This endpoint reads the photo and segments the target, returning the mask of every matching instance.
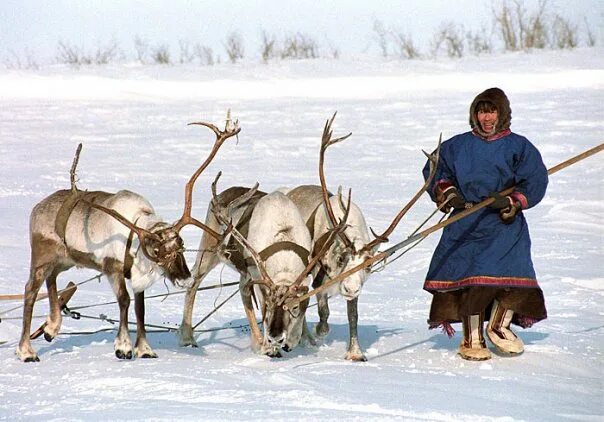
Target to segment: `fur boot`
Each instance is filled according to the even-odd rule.
[[[483,335],[484,313],[462,317],[463,333],[464,337],[459,347],[458,352],[463,359],[477,361],[487,360],[491,358],[491,353],[487,347]]]
[[[521,354],[524,350],[523,343],[510,328],[510,325],[514,312],[501,306],[498,301],[494,301],[490,318],[487,328],[487,336],[500,353],[515,355]]]

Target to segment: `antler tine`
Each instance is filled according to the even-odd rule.
[[[332,145],[348,138],[352,133],[334,140],[331,140],[332,133],[331,126],[336,116],[337,112],[335,112],[331,119],[327,119],[323,132],[320,152],[319,167],[319,176],[325,205],[328,216],[334,228],[338,225],[329,198],[329,194],[326,185],[324,170],[325,153],[327,148]],[[342,232],[340,236],[346,247],[353,247],[352,243]]]
[[[205,122],[195,122],[187,124],[189,125],[199,125],[204,126],[212,130],[216,136],[216,140],[210,153],[206,159],[189,180],[185,187],[185,205],[182,217],[174,226],[178,232],[186,225],[191,224],[201,228],[216,239],[220,240],[221,236],[210,228],[191,216],[193,188],[196,181],[199,176],[208,166],[214,158],[222,145],[226,140],[238,134],[241,130],[236,121],[231,127],[231,121],[229,116],[224,131],[219,130],[215,125]]]
[[[236,209],[240,207],[249,201],[257,192],[259,187],[259,183],[257,182],[253,187],[249,189],[249,191],[237,198],[232,201],[227,205],[229,212]]]
[[[340,142],[346,139],[352,135],[352,132],[346,135],[332,140],[332,132],[331,127],[334,120],[337,114],[337,110],[333,115],[332,118],[327,120],[324,129],[322,137],[322,148],[325,149],[332,145]]]
[[[320,259],[326,254],[336,237],[341,234],[346,227],[347,219],[348,218],[351,204],[351,189],[349,189],[348,199],[346,208],[344,210],[344,215],[338,224],[332,229],[330,234],[321,248],[309,262],[304,271],[297,278],[290,288],[290,291],[295,290],[312,270]]]
[[[412,198],[401,210],[396,216],[388,228],[380,235],[376,235],[374,231],[371,230],[375,237],[376,238],[362,248],[363,251],[369,251],[381,243],[384,243],[388,241],[388,237],[392,233],[403,217],[427,189],[435,175],[439,159],[440,147],[442,140],[442,134],[441,132],[436,150],[431,154],[433,158],[429,158],[431,164],[429,175],[424,184],[416,194]]]
[[[82,143],[79,143],[76,149],[76,151],[70,172],[70,177],[71,187],[72,193],[76,193],[78,190],[76,185],[76,181],[77,177],[76,174],[76,170],[79,160],[80,155],[82,148]]]

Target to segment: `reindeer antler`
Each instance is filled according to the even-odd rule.
[[[267,272],[262,259],[255,249],[249,243],[241,233],[233,226],[232,221],[229,221],[228,216],[231,215],[231,210],[235,209],[251,199],[257,191],[259,185],[257,182],[247,193],[225,205],[221,205],[217,195],[217,191],[216,187],[218,181],[221,176],[222,172],[219,172],[211,186],[212,196],[213,196],[212,211],[219,222],[228,227],[231,235],[249,252],[257,267],[263,279],[251,281],[255,284],[263,284],[270,288],[275,285]]]
[[[329,193],[326,186],[324,170],[325,153],[328,147],[345,140],[352,135],[352,133],[332,140],[332,131],[331,127],[337,113],[337,111],[333,114],[332,118],[327,120],[322,135],[319,164],[319,176],[325,205],[328,216],[334,228],[340,224],[336,220],[329,198]],[[354,246],[351,240],[344,234],[343,230],[339,230],[338,233],[347,248],[354,250]]]
[[[432,154],[428,154],[424,151],[421,151],[428,156],[430,163],[430,173],[423,186],[401,210],[395,217],[390,225],[382,234],[378,235],[372,230],[371,231],[376,238],[363,247],[361,251],[369,251],[379,244],[384,243],[388,241],[388,237],[392,233],[403,217],[427,189],[436,173],[437,167],[439,161],[440,147],[442,139],[442,132],[439,137],[437,148]]]
[[[289,289],[290,292],[296,291],[297,289],[321,258],[326,254],[336,237],[345,229],[351,205],[351,191],[349,188],[349,192],[347,205],[344,209],[344,215],[340,221],[331,231],[327,239],[324,243],[321,248],[309,262],[305,269],[298,277]]]
[[[131,222],[126,218],[116,211],[92,202],[81,195],[83,192],[78,189],[76,185],[76,171],[82,149],[82,143],[79,143],[70,170],[70,178],[72,195],[76,195],[75,200],[76,202],[80,200],[90,206],[106,213],[114,218],[137,234],[139,238],[141,245],[145,245],[146,239],[152,238],[155,240],[159,240],[159,238],[156,234],[137,226]],[[158,262],[158,258],[150,255],[145,247],[141,248],[146,257],[152,261]],[[80,195],[79,199],[77,195]]]
[[[185,205],[182,217],[173,225],[178,233],[185,225],[191,224],[198,227],[205,231],[216,239],[221,240],[222,236],[207,226],[191,216],[193,188],[196,181],[199,176],[208,166],[213,159],[224,142],[228,139],[238,134],[241,130],[237,121],[233,122],[230,117],[230,109],[227,113],[227,117],[224,131],[222,131],[212,124],[205,122],[192,122],[187,125],[199,125],[204,126],[212,130],[216,136],[216,140],[210,153],[206,159],[189,180],[185,187]]]

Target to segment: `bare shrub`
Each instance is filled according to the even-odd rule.
[[[95,50],[94,57],[94,64],[107,64],[114,61],[118,58],[120,53],[118,45],[116,41],[110,41],[107,45],[99,47]]]
[[[163,44],[153,47],[151,53],[151,57],[154,63],[159,64],[171,64],[171,57],[169,47]]]
[[[556,15],[553,22],[551,34],[552,39],[551,40],[552,47],[560,49],[564,49],[566,48],[571,49],[576,48],[578,44],[577,33],[577,26],[572,24],[567,20],[558,15]]]
[[[9,56],[3,58],[3,62],[4,66],[8,69],[25,69],[38,70],[39,66],[37,62],[34,58],[34,54],[28,49],[25,49],[22,55],[18,54],[13,50],[9,50]]]
[[[179,63],[184,64],[193,63],[195,56],[193,47],[189,41],[183,40],[182,39],[178,41],[179,47]]]
[[[261,46],[260,51],[262,60],[264,63],[268,63],[268,61],[277,57],[280,55],[278,51],[277,40],[275,36],[266,32],[267,31],[262,31],[261,36]]]
[[[201,65],[213,66],[216,62],[214,54],[213,49],[207,46],[200,44],[195,44],[194,49],[194,54],[198,59]]]
[[[147,41],[143,39],[138,36],[136,36],[134,40],[134,46],[135,50],[136,58],[140,63],[144,64],[148,61],[149,51],[149,45]]]
[[[287,35],[284,40],[280,55],[281,59],[313,59],[319,57],[318,45],[312,37],[302,33],[293,34]]]
[[[231,32],[227,37],[226,42],[224,46],[228,57],[231,63],[235,63],[240,60],[244,57],[244,49],[243,40],[239,33],[235,32]]]
[[[521,0],[513,0],[514,7],[510,6],[507,0],[504,0],[499,11],[493,11],[495,19],[495,24],[498,28],[506,51],[515,51],[523,49],[541,49],[546,47],[548,36],[547,27],[546,0],[540,0],[536,11],[529,15]]]
[[[338,59],[340,56],[340,49],[336,46],[330,42],[328,42],[329,56],[334,59]]]
[[[376,41],[381,52],[382,57],[388,57],[389,51],[389,32],[384,25],[380,20],[374,19],[373,24],[374,38]]]
[[[476,34],[471,31],[466,32],[466,43],[470,52],[476,55],[487,54],[492,53],[493,49],[492,43],[488,37],[484,35],[486,32],[484,29]]]
[[[594,47],[596,44],[596,38],[587,21],[587,19],[585,19],[586,37],[586,45],[589,47]]]
[[[394,44],[394,48],[399,58],[406,59],[416,59],[422,57],[419,51],[415,45],[411,35],[398,32],[391,34]]]
[[[91,52],[84,51],[83,48],[61,41],[58,42],[56,59],[58,63],[68,64],[74,66],[97,64],[100,65],[107,64],[115,60],[119,56],[119,51],[117,43],[113,41],[104,46],[97,47],[95,51]]]
[[[432,47],[432,53],[435,57],[439,55],[440,50],[444,48],[448,57],[455,58],[459,58],[463,57],[464,49],[464,34],[463,26],[459,26],[451,22],[440,25],[441,26],[433,38]]]
[[[62,41],[59,41],[57,47],[57,52],[56,59],[58,63],[68,64],[74,66],[79,66],[83,64],[90,64],[90,59],[83,54],[82,49],[70,44],[66,43]]]

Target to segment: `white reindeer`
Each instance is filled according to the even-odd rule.
[[[281,357],[280,348],[288,352],[298,345],[303,335],[313,342],[306,325],[305,315],[308,299],[290,311],[285,311],[282,306],[287,300],[304,295],[309,291],[308,275],[319,258],[308,261],[311,244],[310,235],[296,206],[280,191],[267,194],[248,188],[232,187],[215,196],[207,212],[205,224],[214,230],[231,230],[232,239],[227,235],[224,248],[219,248],[220,244],[204,233],[199,247],[200,251],[194,269],[194,283],[187,291],[180,330],[180,344],[196,346],[191,323],[196,290],[200,283],[221,260],[240,273],[240,293],[251,332],[252,350],[274,357]],[[259,300],[262,311],[263,336],[258,327],[252,301],[253,295]]]
[[[195,122],[213,130],[217,138],[210,155],[190,179],[185,188],[185,209],[181,218],[175,224],[167,224],[158,217],[150,203],[140,195],[124,190],[115,193],[79,191],[75,188],[74,175],[79,149],[72,170],[72,190],[62,190],[54,193],[44,199],[32,209],[30,224],[31,259],[29,280],[25,287],[22,335],[17,349],[17,356],[24,362],[40,361],[30,342],[31,322],[34,302],[43,281],[46,281],[50,306],[50,312],[44,328],[44,336],[47,341],[54,339],[60,330],[62,319],[57,292],[56,279],[60,273],[74,266],[94,269],[106,275],[117,298],[120,310],[120,323],[114,346],[116,356],[121,359],[130,359],[134,356],[128,329],[128,310],[130,299],[124,280],[129,279],[134,293],[137,333],[134,354],[141,358],[153,358],[157,356],[148,343],[144,323],[144,291],[158,278],[164,275],[178,286],[187,287],[192,281],[184,256],[184,245],[179,233],[184,226],[190,224],[195,225],[217,239],[223,238],[191,216],[192,190],[197,178],[214,157],[224,141],[238,133],[240,129],[236,126],[225,128],[224,133],[209,123]]]
[[[376,255],[379,245],[385,242],[403,216],[415,201],[410,202],[396,217],[388,229],[381,235],[375,235],[375,239],[371,240],[365,218],[360,208],[350,201],[350,192],[348,199],[348,206],[344,207],[341,194],[333,195],[327,191],[324,173],[324,157],[327,147],[348,138],[351,134],[332,140],[331,126],[336,114],[326,122],[323,133],[320,153],[319,170],[321,185],[302,185],[290,190],[287,195],[297,206],[310,232],[315,245],[320,245],[345,212],[348,213],[345,226],[328,251],[320,260],[314,271],[313,287],[317,288],[325,281],[353,268]],[[347,312],[349,327],[349,340],[345,359],[355,361],[367,361],[359,343],[357,326],[358,320],[358,299],[363,286],[371,271],[370,266],[366,266],[364,269],[353,273],[340,282],[317,294],[319,321],[315,328],[316,334],[322,337],[329,333],[329,306],[328,301],[329,297],[339,294],[347,300]]]

